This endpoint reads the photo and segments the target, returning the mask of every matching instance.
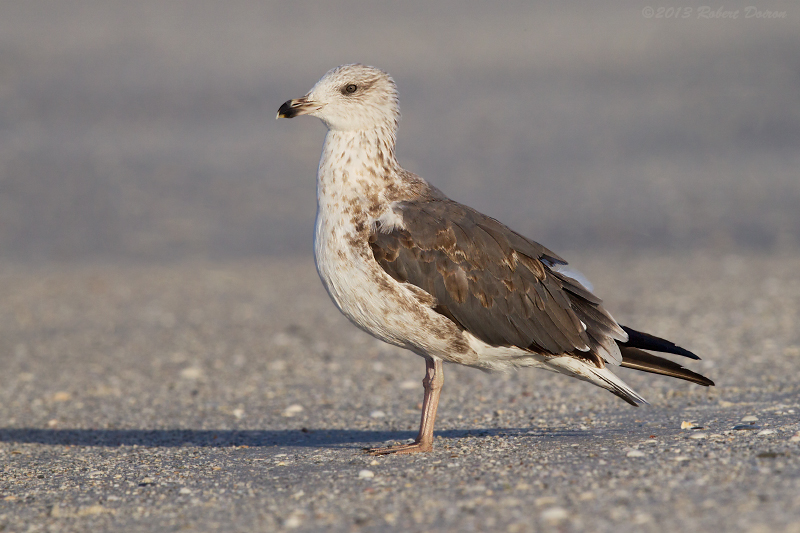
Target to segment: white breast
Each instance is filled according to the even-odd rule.
[[[388,203],[381,202],[381,185],[375,182],[367,154],[358,150],[359,143],[354,143],[343,134],[330,132],[326,140],[318,175],[318,207],[315,234],[315,259],[318,272],[325,288],[340,311],[362,329],[384,341],[409,348],[401,310],[410,305],[408,292],[384,272],[374,259],[368,243],[369,230],[378,218],[390,218],[394,224],[399,220],[392,214]]]

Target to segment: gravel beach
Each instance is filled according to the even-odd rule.
[[[424,364],[418,356],[379,343],[350,325],[331,305],[308,258],[151,266],[85,264],[38,270],[3,264],[0,275],[0,531],[487,531],[800,531],[800,405],[797,367],[800,362],[800,255],[715,255],[698,253],[683,256],[642,254],[626,257],[624,270],[614,255],[565,254],[588,275],[619,321],[669,337],[703,356],[694,366],[718,383],[712,389],[622,369],[618,372],[652,404],[634,409],[602,389],[541,370],[499,376],[447,365],[433,454],[369,458],[361,447],[413,438],[418,422]]]

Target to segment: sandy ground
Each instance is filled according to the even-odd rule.
[[[34,269],[6,264],[0,269],[0,525],[1,531],[551,531],[800,531],[800,389],[797,378],[800,361],[800,255],[566,255],[590,277],[619,321],[671,338],[704,356],[691,366],[717,381],[713,389],[625,370],[618,372],[652,403],[636,409],[587,384],[539,370],[496,376],[448,365],[433,454],[375,458],[362,454],[361,447],[415,436],[424,366],[420,358],[376,341],[349,324],[330,304],[308,258],[217,263],[184,262],[169,266],[90,264]]]

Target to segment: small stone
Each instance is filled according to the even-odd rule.
[[[298,404],[294,404],[287,407],[283,412],[283,417],[292,417],[300,413],[304,410],[303,406]]]
[[[558,501],[555,497],[549,496],[544,496],[538,498],[534,500],[534,502],[537,507],[541,507],[546,505],[550,505],[555,503]]]
[[[186,487],[182,487],[179,491],[180,494],[189,495],[187,494],[192,494],[192,490]]]
[[[759,418],[753,415],[749,415],[744,417],[741,419],[741,422],[755,422],[759,420]]]
[[[758,436],[764,436],[771,435],[776,433],[776,431],[772,429],[765,429],[760,431],[755,435]]]
[[[707,438],[707,434],[703,433],[695,433],[691,435],[688,437],[691,439],[705,439]]]
[[[113,513],[113,511],[104,507],[100,505],[92,505],[90,506],[82,507],[77,511],[76,516],[88,516],[100,514],[105,513]]]
[[[154,479],[149,477],[146,477],[141,480],[141,484],[146,485],[155,483]]]
[[[382,418],[386,417],[386,413],[384,411],[380,410],[375,410],[370,413],[370,417],[375,418]]]
[[[645,453],[639,450],[633,450],[627,451],[627,457],[636,458],[645,457]]]
[[[359,479],[369,479],[374,478],[375,474],[371,471],[366,469],[363,469],[359,471],[358,476]]]
[[[543,511],[541,515],[542,519],[550,523],[555,524],[563,521],[568,518],[569,514],[564,508],[560,507],[552,507]]]
[[[285,520],[283,525],[288,529],[296,529],[302,525],[303,514],[301,512],[295,511]]]
[[[792,436],[789,440],[791,442],[800,442],[800,432],[797,432],[796,434]]]
[[[58,391],[60,392],[55,393],[53,397],[53,401],[58,402],[65,402],[70,400],[72,395],[68,392],[62,391]]]
[[[242,419],[244,417],[245,413],[244,409],[240,408],[236,408],[231,411],[231,412],[234,417],[238,419]]]
[[[198,367],[188,367],[180,370],[180,377],[183,379],[192,380],[196,380],[200,379],[203,375],[203,369]]]
[[[699,427],[695,422],[689,421],[682,421],[681,425],[681,429],[685,430],[688,429],[693,429]]]
[[[420,382],[412,380],[408,380],[404,381],[399,384],[399,388],[403,390],[408,390],[417,389],[421,386]]]

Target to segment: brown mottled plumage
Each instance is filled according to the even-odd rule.
[[[643,350],[660,351],[697,359],[696,355],[665,340],[619,325],[580,275],[555,253],[515,232],[494,219],[450,199],[416,175],[402,169],[395,159],[394,144],[399,113],[395,84],[385,72],[361,65],[346,65],[329,71],[305,97],[286,102],[279,110],[279,118],[308,114],[321,118],[329,128],[318,170],[318,209],[315,239],[315,258],[322,283],[339,309],[357,326],[380,339],[413,351],[426,359],[425,395],[419,434],[414,444],[370,450],[374,454],[423,452],[432,449],[433,425],[443,380],[443,360],[487,370],[506,370],[527,366],[540,367],[582,379],[609,390],[632,405],[647,402],[608,369],[607,365],[619,365],[682,379],[707,386],[714,383],[676,363]]]

